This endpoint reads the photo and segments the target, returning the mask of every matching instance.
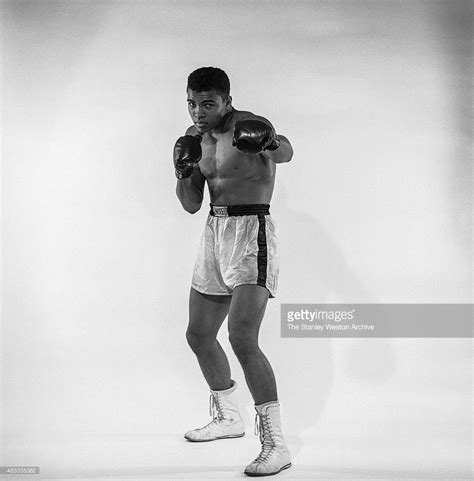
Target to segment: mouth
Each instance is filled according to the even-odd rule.
[[[205,122],[195,122],[195,124],[197,127],[201,127],[201,128],[206,126],[208,124]]]

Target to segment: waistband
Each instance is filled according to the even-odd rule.
[[[269,204],[256,204],[234,205],[229,205],[225,206],[217,205],[210,204],[210,215],[219,217],[238,216],[253,215],[262,214],[266,215],[270,214],[269,210],[270,206]]]

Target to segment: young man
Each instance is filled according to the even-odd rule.
[[[211,203],[211,210],[207,220],[193,274],[189,305],[190,318],[186,338],[197,358],[204,376],[210,388],[214,419],[204,427],[188,431],[184,437],[190,441],[200,442],[244,436],[244,427],[235,398],[236,383],[232,380],[228,360],[216,336],[224,320],[228,316],[229,341],[243,369],[248,386],[255,402],[256,426],[260,431],[261,451],[257,458],[245,468],[245,475],[256,476],[275,474],[291,466],[290,454],[282,435],[280,413],[275,378],[269,362],[258,346],[258,333],[269,296],[274,298],[278,279],[278,267],[276,253],[275,226],[268,210],[274,187],[276,164],[290,161],[293,153],[291,145],[285,137],[277,134],[268,120],[246,111],[238,111],[232,105],[229,80],[225,72],[218,68],[204,67],[193,72],[188,76],[187,93],[188,108],[193,124],[176,143],[174,149],[174,163],[177,180],[176,194],[186,212],[195,213],[201,208],[206,181],[208,186]]]

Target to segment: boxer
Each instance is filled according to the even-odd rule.
[[[228,75],[220,68],[202,67],[189,74],[186,90],[188,109],[193,124],[176,142],[173,153],[175,173],[177,179],[176,194],[184,209],[195,214],[202,206],[206,182],[210,198],[210,211],[205,224],[193,273],[189,301],[189,322],[186,333],[187,342],[195,354],[210,391],[212,421],[206,425],[186,432],[184,437],[193,443],[240,437],[245,434],[244,425],[238,409],[235,393],[237,386],[231,375],[228,359],[216,336],[224,320],[228,317],[229,342],[242,368],[255,405],[257,431],[260,435],[261,451],[243,472],[250,476],[274,475],[291,466],[291,456],[282,433],[279,401],[274,373],[267,358],[259,347],[258,336],[268,299],[276,296],[279,272],[275,223],[270,214],[270,203],[274,189],[276,165],[291,161],[293,150],[287,138],[279,134],[266,118],[233,108]]]

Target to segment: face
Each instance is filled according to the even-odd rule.
[[[209,132],[221,125],[225,116],[231,109],[231,100],[230,95],[225,101],[222,97],[216,90],[198,92],[188,89],[187,94],[188,110],[195,126],[199,133]]]

